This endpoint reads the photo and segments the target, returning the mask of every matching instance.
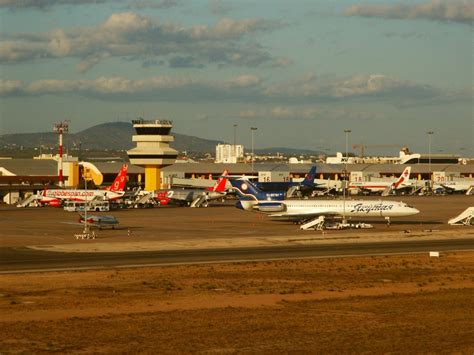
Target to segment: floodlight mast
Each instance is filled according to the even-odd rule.
[[[59,136],[59,161],[58,176],[59,186],[63,187],[64,185],[63,172],[63,133],[68,133],[69,125],[69,120],[64,120],[66,121],[59,122],[54,124],[53,128],[53,132],[58,134]]]

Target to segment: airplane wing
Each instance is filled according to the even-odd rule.
[[[458,190],[454,187],[445,185],[446,184],[440,184],[440,185],[444,190],[450,192],[448,191],[454,192],[452,191],[456,191]]]
[[[283,212],[281,213],[274,213],[267,216],[270,218],[276,220],[282,220],[299,221],[317,217],[322,216],[330,217],[334,217],[341,216],[339,212],[329,211],[320,210],[318,211],[296,212],[292,213]]]

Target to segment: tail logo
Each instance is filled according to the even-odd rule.
[[[245,191],[248,189],[248,185],[246,183],[242,183],[241,188],[244,192]]]

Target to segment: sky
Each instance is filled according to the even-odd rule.
[[[253,0],[0,0],[0,134],[52,131],[53,123],[69,119],[70,132],[78,132],[99,123],[159,118],[173,120],[174,132],[233,143],[235,134],[237,143],[250,147],[253,126],[255,148],[282,147],[309,149],[329,152],[346,151],[346,137],[350,152],[356,144],[367,145],[366,154],[385,153],[396,156],[400,147],[407,146],[414,152],[428,152],[430,130],[432,153],[455,154],[474,157],[473,70],[473,29],[474,7],[469,0],[379,1],[371,0]]]

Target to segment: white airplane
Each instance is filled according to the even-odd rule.
[[[196,207],[201,207],[199,206],[207,207],[209,201],[223,198],[226,194],[226,188],[228,171],[226,169],[213,186],[206,189],[187,188],[159,190],[156,193],[156,198],[160,203],[160,205],[166,205],[172,203],[185,206]]]
[[[448,182],[434,184],[433,189],[435,190],[441,188],[448,192],[467,192],[469,189],[474,188],[474,181],[462,181],[457,180],[459,181],[446,181]]]
[[[418,210],[402,202],[374,200],[284,200],[284,195],[276,193],[267,193],[260,190],[248,180],[242,179],[239,179],[230,181],[239,198],[237,207],[250,211],[270,212],[269,217],[273,219],[304,222],[308,222],[316,219],[322,216],[327,217],[341,217],[345,215],[347,217],[385,217],[389,223],[391,217],[411,216],[420,212]]]
[[[375,193],[381,193],[388,190],[396,190],[409,187],[412,185],[409,181],[410,177],[411,167],[409,166],[404,169],[404,170],[398,179],[394,181],[376,181],[354,182],[350,182],[348,188],[349,189],[358,189],[363,191],[367,191]]]
[[[86,219],[85,215],[80,214],[79,222],[83,224],[87,223],[89,227],[95,227],[99,229],[101,229],[104,227],[111,227],[113,230],[119,223],[119,221],[113,216],[109,215],[105,216],[102,216],[88,215]]]
[[[56,189],[44,190],[40,193],[38,193],[37,198],[39,203],[51,206],[60,206],[62,201],[66,200],[79,201],[91,200],[95,198],[100,198],[111,201],[119,199],[123,196],[125,192],[124,190],[126,182],[128,167],[125,163],[121,168],[117,176],[112,185],[103,190],[93,189],[95,190],[67,189]]]

